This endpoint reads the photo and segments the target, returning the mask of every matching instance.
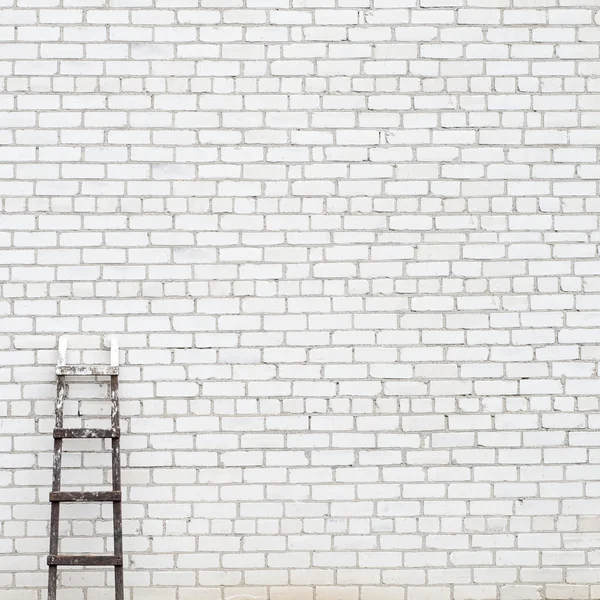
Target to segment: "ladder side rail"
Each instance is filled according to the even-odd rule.
[[[50,537],[49,554],[54,556],[58,555],[59,545],[59,532],[60,502],[52,502],[51,507]],[[60,492],[61,478],[62,448],[63,442],[63,438],[54,438],[53,465],[53,471],[52,492]],[[65,376],[58,376],[57,381],[57,397],[55,411],[55,428],[60,430],[63,426],[64,404],[66,397],[66,385]],[[56,565],[50,565],[49,568],[48,600],[56,600],[57,580],[58,574]]]
[[[113,503],[114,555],[122,560],[119,565],[115,565],[115,596],[116,600],[124,600],[124,588],[122,559],[123,555],[122,530],[122,506],[120,500]],[[112,437],[112,486],[114,492],[121,492],[120,449],[120,437]],[[111,426],[113,430],[119,429],[119,384],[117,375],[112,375],[111,380]],[[116,348],[114,342],[111,349],[111,361],[114,360],[112,349]]]

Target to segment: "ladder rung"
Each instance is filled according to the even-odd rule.
[[[120,437],[120,429],[100,429],[78,428],[65,429],[61,428],[55,428],[53,431],[53,438],[116,438]]]
[[[76,566],[106,566],[123,565],[123,557],[111,555],[49,555],[47,559],[47,565],[53,565]]]
[[[80,492],[69,492],[63,491],[61,492],[50,492],[50,502],[117,502],[121,501],[121,491],[102,491]]]
[[[89,376],[107,376],[118,375],[119,370],[119,366],[95,365],[58,365],[56,368],[56,375]]]

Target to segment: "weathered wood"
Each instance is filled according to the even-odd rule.
[[[112,429],[100,429],[78,428],[70,428],[66,429],[60,428],[62,429],[54,429],[53,434],[54,438],[87,438],[91,439],[98,438],[118,438],[120,435],[120,428]]]
[[[59,531],[60,503],[53,503],[51,507],[50,539],[49,542],[49,554],[58,554],[59,541],[58,537]],[[55,436],[54,441],[52,493],[60,491],[61,475],[62,447],[62,439]],[[63,425],[63,411],[67,390],[64,376],[59,376],[57,380],[57,399],[55,409],[55,429],[61,429]],[[57,571],[56,566],[51,566],[49,570],[48,600],[56,600],[57,580]],[[65,339],[64,346],[64,350],[66,353],[66,338],[62,338]]]
[[[49,572],[48,595],[48,600],[56,600],[57,586],[58,574],[58,570],[56,565],[49,565]]]
[[[65,566],[113,566],[122,565],[123,561],[122,556],[112,555],[49,555],[47,559],[47,565],[56,566],[60,565]]]
[[[119,565],[115,565],[115,600],[124,600],[124,589],[123,568],[122,563]]]
[[[122,516],[121,503],[113,503],[113,521],[114,551],[116,556],[122,556],[123,552],[122,531]],[[112,438],[112,481],[113,491],[119,491],[121,487],[120,452],[120,438]],[[118,428],[120,423],[119,406],[119,384],[117,376],[112,376],[110,392],[111,398],[111,425],[113,429]],[[123,569],[121,564],[115,567],[115,600],[124,600],[124,592]]]
[[[118,374],[119,368],[118,366],[95,365],[57,365],[56,370],[56,375],[75,376],[113,376]]]
[[[57,399],[55,409],[55,428],[63,428],[63,420],[64,403],[66,399],[67,389],[66,382],[64,376],[59,376],[57,379]]]
[[[121,502],[121,491],[102,491],[80,492],[68,492],[63,491],[59,492],[50,492],[50,502]]]

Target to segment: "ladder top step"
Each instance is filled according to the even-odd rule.
[[[80,492],[65,492],[50,492],[50,502],[121,502],[121,491],[102,491]]]
[[[89,439],[98,438],[120,438],[120,429],[99,429],[77,428],[66,429],[62,428],[55,428],[53,431],[53,438],[85,438]]]
[[[47,559],[47,565],[53,565],[76,566],[118,566],[123,564],[123,560],[122,556],[106,555],[49,555]]]
[[[95,365],[57,365],[56,370],[56,375],[83,376],[109,376],[118,375],[119,371],[119,366]]]

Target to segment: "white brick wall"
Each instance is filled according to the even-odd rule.
[[[69,333],[73,362],[106,362],[108,337],[117,334],[121,344],[127,600],[589,600],[600,597],[600,379],[600,260],[598,252],[600,108],[600,1],[581,0],[201,0],[0,0],[0,600],[45,599],[54,374],[58,336]],[[110,551],[110,510],[92,505],[70,507],[63,522],[63,551]],[[64,485],[97,487],[107,482],[108,455],[97,442],[71,441],[65,462]],[[111,569],[61,570],[61,600],[108,600]],[[105,388],[73,384],[68,420],[99,423],[106,414]]]

